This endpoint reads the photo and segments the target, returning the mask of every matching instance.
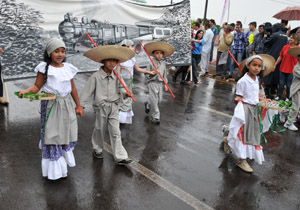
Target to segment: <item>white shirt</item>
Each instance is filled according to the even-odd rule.
[[[211,50],[211,46],[212,40],[214,36],[214,35],[213,31],[209,28],[210,29],[207,29],[203,38],[204,38],[204,44],[202,50],[202,52],[207,53]]]
[[[120,63],[121,67],[120,73],[123,79],[131,79],[131,76],[132,75],[133,77],[134,69],[134,65],[136,62],[136,61],[135,57],[132,58],[122,63]],[[129,73],[127,70],[121,68],[124,67],[126,68],[131,72]],[[132,74],[130,75],[130,73]]]
[[[259,103],[259,83],[257,75],[255,81],[246,73],[238,82],[236,88],[236,95],[242,96],[242,101],[249,104],[256,105]]]
[[[49,64],[48,71],[48,75],[47,82],[42,86],[41,91],[43,91],[47,93],[50,93],[55,94],[59,96],[66,96],[71,93],[72,89],[71,84],[71,79],[77,74],[78,70],[78,69],[71,64],[67,63],[63,63],[63,67],[61,67],[57,68],[50,65]],[[45,73],[46,62],[41,62],[35,69],[34,71],[37,72]]]

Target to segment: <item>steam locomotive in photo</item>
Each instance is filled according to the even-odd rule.
[[[121,24],[111,24],[107,22],[103,22],[92,20],[89,22],[87,17],[83,15],[81,22],[78,21],[77,17],[73,17],[71,13],[67,13],[64,17],[64,21],[61,22],[58,27],[59,33],[62,38],[66,44],[67,50],[69,52],[74,52],[85,51],[89,48],[94,47],[90,40],[85,35],[87,32],[98,46],[112,44],[116,44],[120,42],[124,39],[133,39],[135,38],[153,34],[154,26],[140,26]]]

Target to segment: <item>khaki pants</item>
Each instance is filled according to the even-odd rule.
[[[159,103],[160,102],[162,98],[163,92],[164,83],[162,82],[154,82],[154,81],[148,83],[149,95],[148,104],[150,104],[150,111],[151,117],[156,119],[160,119]]]
[[[292,105],[291,107],[295,109],[295,111],[291,110],[290,110],[289,114],[290,120],[295,121],[298,114],[298,112],[300,108],[300,91],[297,91],[297,92],[293,94],[291,98],[292,98]]]
[[[120,128],[119,127],[119,114],[118,105],[114,103],[106,103],[102,106],[101,106],[99,110],[96,110],[95,127],[92,136],[92,141],[93,149],[98,153],[102,152],[103,148],[103,142],[105,138],[106,131],[108,128],[108,132],[113,155],[116,161],[122,160],[128,158],[128,155],[125,149],[122,144]]]

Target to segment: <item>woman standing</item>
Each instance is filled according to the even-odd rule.
[[[298,60],[287,53],[288,50],[292,48],[297,47],[299,43],[299,36],[296,34],[292,34],[290,38],[289,43],[283,47],[277,60],[275,63],[273,71],[274,71],[276,67],[280,62],[281,61],[280,69],[279,84],[279,88],[275,100],[277,100],[281,99],[284,86],[286,85],[286,99],[288,102],[290,95],[290,88],[292,83],[293,75],[293,69],[296,64],[297,64]]]
[[[194,43],[194,46],[190,46],[190,48],[192,51],[192,66],[193,80],[196,85],[200,84],[197,77],[197,67],[201,60],[202,46],[203,48],[204,42],[203,36],[204,32],[201,30],[199,30],[196,35],[196,39],[191,39],[191,42]],[[191,81],[188,82],[191,83]]]

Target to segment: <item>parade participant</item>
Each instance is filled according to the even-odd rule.
[[[4,99],[3,94],[3,85],[2,70],[2,66],[0,62],[0,104],[7,105],[8,103],[8,101]],[[0,50],[0,54],[3,53],[3,49],[1,47]]]
[[[264,157],[262,149],[260,145],[260,131],[257,112],[257,105],[262,98],[259,94],[260,85],[259,82],[259,78],[262,74],[261,70],[264,66],[263,60],[260,56],[256,55],[247,59],[246,64],[243,70],[244,76],[238,81],[236,89],[236,95],[235,101],[238,103],[235,109],[234,114],[229,127],[228,143],[230,147],[237,156],[238,157],[237,166],[243,170],[247,172],[253,172],[253,170],[248,163],[246,159],[255,159],[256,162],[260,164],[264,161]]]
[[[208,70],[210,55],[212,42],[214,35],[213,31],[210,29],[210,25],[209,24],[205,24],[205,31],[206,29],[204,36],[204,45],[202,49],[200,65],[201,71],[200,76],[204,76],[208,74]]]
[[[76,114],[82,116],[83,116],[83,108],[81,107],[76,87],[73,79],[78,70],[71,64],[65,62],[65,45],[63,41],[57,38],[52,38],[47,42],[44,57],[44,62],[42,62],[35,68],[35,72],[37,72],[37,77],[34,85],[27,89],[19,92],[19,97],[27,93],[37,93],[40,89],[44,92],[57,95],[55,100],[41,100],[41,135],[40,146],[42,150],[42,175],[51,180],[67,177],[67,165],[71,167],[75,166],[75,160],[73,155],[73,151],[77,142],[78,134],[78,128]],[[73,103],[73,99],[77,106],[74,110]]]
[[[196,37],[195,39],[191,39],[191,42],[195,44],[193,45],[196,47],[190,46],[190,48],[192,51],[192,72],[194,84],[196,85],[200,84],[197,77],[197,67],[201,60],[201,58],[202,48],[204,44],[204,40],[203,36],[204,32],[200,30],[199,30],[196,35]],[[192,83],[192,81],[187,82],[190,83]]]
[[[108,130],[112,151],[115,161],[119,165],[125,165],[130,163],[133,161],[128,158],[128,154],[122,144],[119,121],[119,108],[120,94],[126,95],[131,97],[132,95],[131,91],[126,92],[126,91],[117,78],[113,71],[118,62],[124,62],[134,57],[134,51],[120,46],[108,45],[106,46],[96,47],[84,53],[84,55],[92,60],[104,64],[101,68],[90,77],[80,95],[80,101],[82,106],[86,106],[90,98],[93,97],[93,107],[96,115],[95,118],[95,125],[92,136],[93,154],[95,158],[102,159],[103,157],[103,144],[106,132]]]
[[[285,122],[284,127],[288,128],[290,130],[297,131],[298,129],[294,124],[295,121],[298,114],[298,112],[300,108],[300,47],[295,47],[290,49],[286,52],[290,55],[298,59],[298,63],[294,66],[293,73],[293,77],[292,84],[290,90],[290,96],[292,100],[292,109],[290,109],[289,116],[288,120]]]
[[[151,121],[156,124],[160,124],[160,119],[159,102],[161,101],[163,92],[163,88],[164,88],[166,92],[168,89],[159,74],[155,74],[157,75],[147,75],[147,83],[149,91],[149,96],[148,100],[145,104],[145,111],[147,115],[150,111],[151,118]],[[174,47],[167,43],[161,42],[152,42],[145,45],[145,49],[148,53],[149,54],[154,57],[153,61],[156,66],[160,72],[165,81],[167,82],[167,75],[166,62],[161,59],[169,56],[172,55],[174,51]],[[146,67],[151,71],[156,71],[155,67],[151,64],[150,64]]]
[[[127,85],[128,90],[132,91],[132,86],[133,86],[132,82],[134,73],[134,69],[135,69],[140,72],[149,74],[154,75],[156,72],[146,70],[141,68],[137,65],[135,57],[132,57],[132,58],[122,63],[118,63],[117,66],[117,70],[120,75]],[[128,124],[132,124],[132,118],[134,114],[132,110],[132,100],[130,97],[126,97],[122,96],[121,98],[120,96],[119,111],[119,117],[120,123]],[[126,39],[122,41],[120,45],[124,47],[126,47],[134,52],[134,43],[132,40]]]
[[[292,83],[293,75],[293,69],[296,64],[297,64],[298,60],[292,56],[287,53],[289,49],[293,48],[298,46],[299,41],[298,40],[298,35],[294,34],[290,36],[289,43],[290,44],[285,45],[282,49],[278,58],[274,66],[273,72],[275,70],[277,65],[281,62],[280,67],[279,84],[279,88],[275,100],[279,100],[281,99],[284,86],[286,86],[286,99],[288,102],[290,95],[290,88]]]

